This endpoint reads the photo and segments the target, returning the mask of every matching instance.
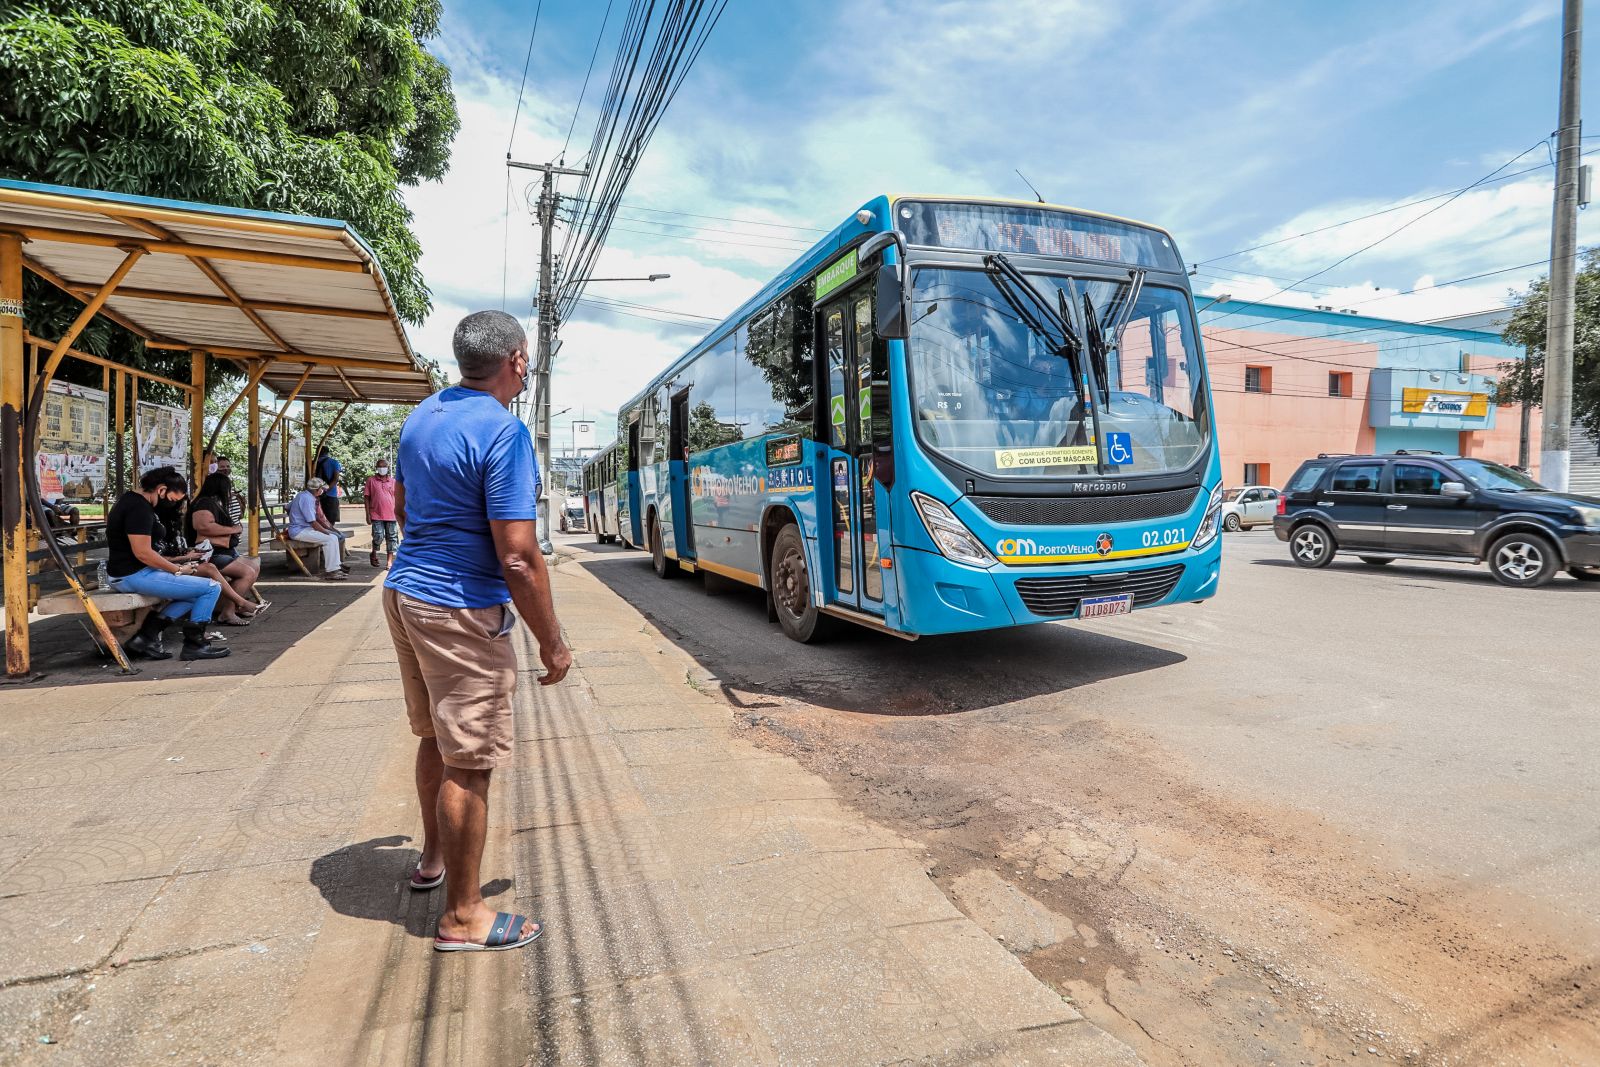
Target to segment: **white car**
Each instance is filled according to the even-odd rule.
[[[1271,526],[1276,513],[1279,491],[1271,486],[1246,486],[1225,490],[1222,508],[1223,528],[1227,531],[1234,532],[1260,525]]]

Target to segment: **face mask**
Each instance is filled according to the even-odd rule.
[[[207,469],[209,474],[213,474],[217,472],[218,468],[218,464],[216,463],[209,464]]]
[[[385,466],[380,466],[375,469],[378,477],[387,477],[389,473],[389,468]]]
[[[525,366],[526,369],[521,381],[521,387],[519,394],[526,392],[531,388],[532,369],[532,363],[531,356],[524,354]]]

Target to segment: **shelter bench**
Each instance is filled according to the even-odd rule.
[[[284,551],[290,570],[297,569],[308,578],[323,573],[322,558],[322,545],[314,542],[293,539],[288,535],[287,520],[287,505],[267,505],[260,509],[261,516],[267,525],[266,540]]]
[[[124,642],[139,629],[149,611],[164,603],[158,598],[144,594],[114,591],[107,589],[91,589],[86,592],[119,642]],[[42,615],[86,614],[82,603],[72,590],[66,589],[40,597],[35,610]],[[91,634],[99,645],[98,637],[91,629]]]

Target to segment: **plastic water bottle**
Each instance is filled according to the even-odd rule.
[[[101,590],[109,589],[110,583],[110,579],[107,568],[107,561],[104,559],[100,559],[97,564],[96,575],[97,585]]]

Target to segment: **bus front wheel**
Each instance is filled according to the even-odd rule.
[[[666,579],[675,576],[678,570],[677,561],[666,557],[662,533],[658,522],[652,520],[650,527],[650,541],[653,569],[659,578]]]
[[[815,604],[803,540],[797,527],[791,524],[783,527],[777,535],[768,563],[768,587],[777,620],[786,636],[801,643],[814,643],[825,639],[832,628],[832,619],[822,614]]]

